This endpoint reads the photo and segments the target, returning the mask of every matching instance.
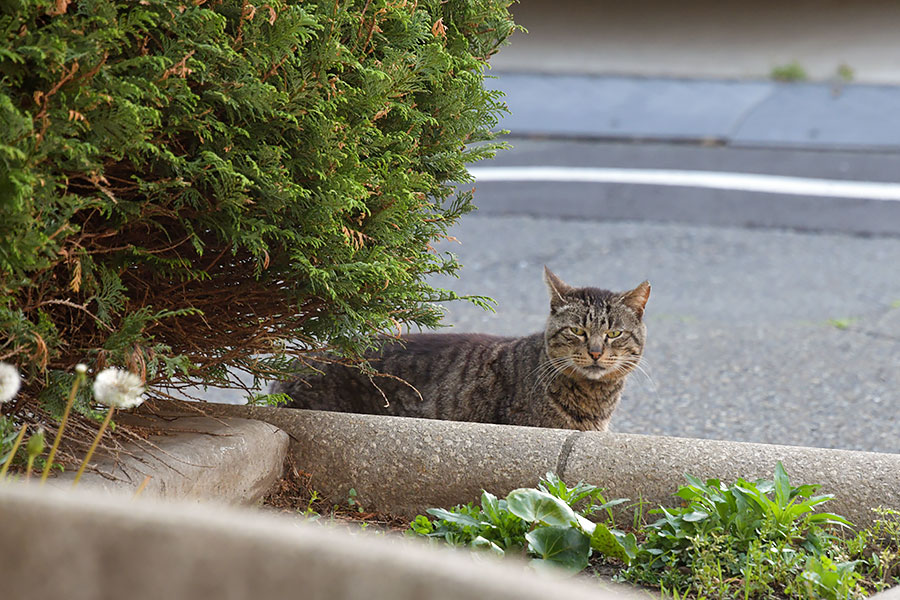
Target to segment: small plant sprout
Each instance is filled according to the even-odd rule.
[[[836,71],[837,75],[841,80],[845,82],[849,82],[853,80],[855,75],[854,69],[848,65],[843,63],[838,66]]]
[[[41,479],[41,485],[45,482],[48,477],[60,442],[72,407],[79,387],[83,382],[86,377],[87,369],[86,365],[79,363],[75,368],[76,376],[73,382],[59,427],[42,472]]]
[[[144,400],[143,395],[144,389],[142,381],[137,375],[121,369],[109,368],[100,372],[95,379],[93,386],[94,397],[97,401],[109,407],[107,414],[73,481],[73,488],[77,485],[97,446],[103,434],[111,421],[116,408],[127,409],[139,406]]]
[[[4,480],[7,474],[9,467],[13,461],[23,439],[28,426],[28,423],[22,425],[6,461],[0,469],[0,483]]]
[[[139,497],[147,486],[152,478],[153,477],[147,474],[141,483],[135,491],[132,497],[135,499]]]
[[[777,81],[786,82],[791,82],[804,81],[808,79],[808,75],[804,67],[795,60],[790,63],[774,67],[770,74],[771,78]]]
[[[43,427],[39,427],[37,431],[30,438],[26,446],[27,460],[26,479],[30,480],[35,459],[43,453],[45,446],[45,431]]]
[[[829,319],[828,324],[838,329],[842,330],[846,330],[850,328],[857,319],[855,318],[840,318],[838,319]]]

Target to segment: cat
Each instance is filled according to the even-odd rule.
[[[288,381],[274,383],[270,392],[287,394],[292,400],[284,406],[297,408],[568,429],[605,431],[620,399],[627,375],[639,366],[647,332],[642,318],[651,288],[646,280],[630,291],[618,293],[593,287],[571,288],[545,266],[544,277],[550,296],[550,314],[544,331],[524,337],[512,338],[473,334],[410,334],[386,343],[381,350],[367,356],[373,368],[387,376],[369,376],[359,370],[333,361]]]

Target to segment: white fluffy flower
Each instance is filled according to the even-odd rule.
[[[12,400],[19,390],[21,382],[19,374],[15,367],[7,363],[0,362],[0,404]]]
[[[144,399],[142,395],[144,391],[141,379],[136,375],[130,372],[114,368],[107,368],[97,375],[93,384],[93,389],[96,400],[101,403],[111,407],[127,409],[140,405]]]

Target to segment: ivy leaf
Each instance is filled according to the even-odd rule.
[[[544,560],[576,572],[587,568],[591,547],[589,539],[580,530],[570,527],[540,527],[525,535],[529,545],[529,550]]]
[[[480,527],[481,523],[472,517],[467,515],[452,512],[438,508],[432,508],[425,511],[441,520],[459,524],[457,525],[467,526]]]
[[[470,545],[473,549],[485,550],[497,556],[503,557],[505,553],[500,546],[482,536],[478,536],[473,539]]]
[[[621,561],[627,564],[633,559],[636,554],[637,550],[636,540],[633,534],[623,534],[619,537],[605,525],[597,522],[589,541],[591,547],[604,555]]]
[[[483,491],[481,499],[482,511],[488,516],[491,521],[495,522],[499,520],[500,516],[500,508],[499,501],[496,496],[486,491]]]
[[[549,494],[536,489],[526,488],[522,488],[511,491],[507,497],[507,506],[508,510],[523,520],[530,522],[538,522],[553,526],[561,526],[566,527],[577,521],[575,512],[563,501]]]

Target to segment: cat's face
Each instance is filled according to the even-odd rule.
[[[553,367],[572,376],[580,376],[592,380],[621,379],[638,366],[643,350],[647,330],[642,320],[644,307],[649,297],[650,287],[648,281],[627,292],[617,293],[595,288],[574,288],[566,284],[545,267],[545,279],[551,295],[551,311],[545,334],[547,352]]]

